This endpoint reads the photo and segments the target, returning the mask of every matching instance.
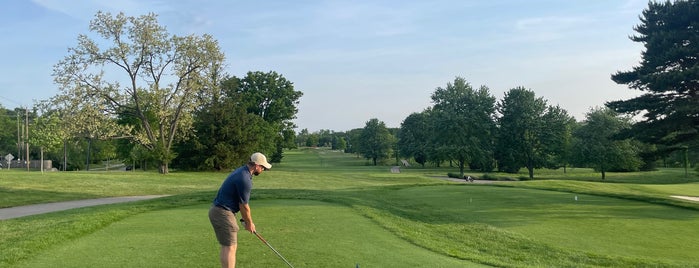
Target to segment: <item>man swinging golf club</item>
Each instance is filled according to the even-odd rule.
[[[244,228],[249,231],[256,234],[255,225],[252,219],[249,204],[248,204],[252,187],[252,181],[253,175],[257,176],[266,170],[272,167],[267,161],[266,157],[261,153],[258,152],[251,155],[250,159],[247,164],[240,167],[229,174],[220,187],[209,212],[209,217],[218,241],[221,246],[220,257],[221,267],[226,268],[231,268],[235,267],[236,260],[237,240],[237,235],[239,228],[236,218],[236,213],[240,212],[241,220],[245,221]]]

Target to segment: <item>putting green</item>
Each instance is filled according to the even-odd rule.
[[[356,263],[361,267],[484,267],[478,264],[452,258],[423,249],[398,238],[384,229],[346,207],[322,202],[301,200],[258,200],[251,203],[258,232],[296,267],[355,267]],[[207,217],[209,204],[140,214],[115,223],[106,228],[65,244],[58,245],[25,262],[19,263],[17,267],[217,267],[219,249]],[[276,255],[252,234],[242,231],[239,236],[238,267],[283,267],[287,266]]]

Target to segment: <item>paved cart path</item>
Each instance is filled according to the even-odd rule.
[[[147,195],[145,196],[137,196],[115,197],[69,201],[21,206],[0,209],[0,220],[16,218],[32,215],[65,210],[76,208],[85,207],[108,204],[128,202],[144,200],[168,196],[166,195]]]

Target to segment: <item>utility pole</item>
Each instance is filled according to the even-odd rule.
[[[26,153],[25,158],[27,171],[31,170],[30,169],[29,149],[29,137],[28,118],[28,108],[25,108],[25,117],[26,141],[25,140],[26,148]]]
[[[19,109],[15,109],[16,113],[17,121],[17,155],[18,161],[21,160],[22,157],[21,150],[23,146],[22,147],[20,132],[20,116]]]

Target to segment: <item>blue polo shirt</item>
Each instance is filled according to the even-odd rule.
[[[231,172],[224,181],[219,189],[217,194],[213,202],[213,205],[222,207],[235,213],[239,211],[239,204],[248,204],[252,185],[252,176],[246,164],[245,165]]]

